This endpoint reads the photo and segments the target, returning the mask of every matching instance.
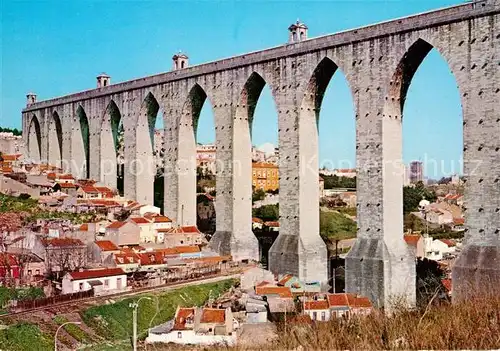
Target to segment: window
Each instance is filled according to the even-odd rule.
[[[177,335],[177,336],[179,339],[182,338],[182,332],[178,332]]]
[[[326,320],[326,314],[323,310],[323,312],[321,312],[321,320],[324,321]]]
[[[313,312],[313,318],[311,319],[316,320],[317,320],[317,312]]]
[[[27,274],[29,275],[27,276],[31,276],[32,275],[32,271],[30,270],[29,269]]]
[[[300,38],[302,41],[305,37],[305,34],[302,30],[300,33]]]
[[[83,291],[84,287],[84,283],[82,282],[80,283],[79,284],[79,290],[82,291]]]
[[[36,269],[35,273],[37,274],[35,275],[40,275],[40,270],[38,269]]]
[[[117,278],[117,288],[120,289],[121,289],[122,283],[122,278]]]
[[[181,68],[184,68],[185,64],[185,61],[181,61]]]
[[[293,41],[296,41],[297,39],[297,33],[295,32],[293,32]]]
[[[105,279],[104,281],[104,285],[105,287],[109,287],[109,279]]]

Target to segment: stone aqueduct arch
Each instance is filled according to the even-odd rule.
[[[252,235],[249,221],[251,201],[249,174],[249,129],[255,105],[264,84],[269,84],[278,112],[280,159],[280,234],[270,251],[270,268],[276,273],[292,273],[307,281],[327,282],[326,248],[319,236],[318,201],[317,118],[326,86],[337,68],[344,73],[352,92],[356,118],[356,154],[358,173],[358,240],[346,259],[346,290],[369,296],[379,306],[388,306],[396,296],[406,296],[410,304],[415,301],[415,264],[403,240],[401,166],[393,161],[401,159],[401,132],[402,110],[411,78],[430,49],[436,48],[449,65],[458,84],[462,102],[464,133],[466,244],[453,270],[453,293],[455,298],[464,298],[471,287],[499,286],[500,274],[500,83],[500,4],[492,0],[474,2],[335,34],[126,82],[28,105],[23,111],[23,132],[29,136],[30,155],[39,152],[42,159],[49,159],[47,146],[49,118],[56,110],[62,125],[62,160],[82,160],[83,141],[77,110],[85,112],[89,123],[89,171],[91,177],[104,180],[99,163],[113,156],[103,150],[112,147],[106,110],[112,100],[123,121],[125,133],[125,196],[151,202],[151,176],[133,176],[133,160],[146,156],[150,146],[148,117],[160,108],[164,111],[165,141],[165,214],[180,224],[192,224],[195,220],[194,174],[183,174],[194,166],[186,161],[193,156],[194,130],[203,101],[209,97],[214,111],[217,149],[217,231],[210,245],[222,254],[229,253],[239,260],[257,258],[257,242]],[[39,123],[40,137],[32,131],[33,115]],[[237,172],[235,164],[245,172]]]

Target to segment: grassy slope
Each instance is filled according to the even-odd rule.
[[[153,297],[153,301],[141,300],[138,312],[138,334],[144,336],[148,328],[165,322],[173,318],[177,305],[188,306],[204,304],[210,296],[214,298],[227,290],[235,283],[233,279],[195,286],[191,286],[155,294],[146,294],[131,298],[127,298],[111,304],[92,307],[82,312],[82,318],[86,325],[94,329],[96,333],[111,341],[109,346],[104,344],[93,346],[92,350],[117,350],[122,348],[130,338],[132,330],[132,311],[128,304],[143,296]],[[53,349],[53,336],[41,332],[38,326],[25,323],[18,323],[0,331],[0,350],[24,351],[34,349],[32,345],[37,345],[36,350],[44,351]],[[77,340],[87,343],[93,339],[77,326],[65,326],[66,331]],[[62,317],[55,317],[53,322],[59,326],[66,320]],[[155,295],[159,300],[159,311],[156,315],[156,300]],[[154,316],[154,320],[150,320]]]
[[[203,305],[208,299],[210,295],[214,298],[232,286],[234,282],[232,279],[219,282],[195,286],[190,286],[156,295],[151,294],[141,295],[144,296],[152,297],[152,300],[141,300],[138,312],[138,334],[146,332],[148,328],[165,322],[173,318],[176,309],[178,305],[184,306]],[[137,297],[133,299],[125,299],[113,304],[93,307],[83,312],[82,317],[86,324],[91,327],[100,335],[110,340],[120,340],[127,339],[131,336],[132,326],[132,310],[129,306],[129,303],[137,300]],[[159,307],[158,312],[156,306],[157,302],[154,296],[158,297]]]

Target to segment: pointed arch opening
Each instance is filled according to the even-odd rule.
[[[155,203],[155,191],[154,191],[156,171],[156,167],[154,151],[155,135],[155,126],[160,106],[157,100],[150,91],[146,96],[143,101],[137,121],[135,130],[136,142],[135,147],[136,155],[132,169],[136,178],[136,200],[141,203],[152,205]]]
[[[463,192],[460,179],[463,171],[463,135],[461,98],[456,80],[446,60],[434,46],[422,39],[418,39],[407,51],[398,65],[389,84],[389,96],[386,111],[385,129],[387,136],[391,141],[391,149],[387,159],[401,160],[399,169],[392,171],[398,175],[397,179],[389,178],[384,186],[396,197],[391,202],[396,207],[387,209],[402,215],[392,219],[398,220],[397,225],[405,231],[426,231],[429,227],[424,224],[439,221],[429,207],[422,214],[420,219],[411,213],[418,210],[418,202],[424,198],[432,203],[436,200],[436,194],[431,186],[434,183],[448,184],[447,189],[460,196]],[[441,204],[444,210],[451,214],[438,225],[445,231],[455,227],[454,222],[463,222],[461,204],[445,202]]]
[[[80,133],[74,137],[77,144],[73,150],[73,161],[77,163],[77,169],[76,173],[83,178],[90,179],[90,135],[89,122],[85,111],[81,105],[79,105],[76,112],[76,120],[78,127]]]
[[[112,188],[117,189],[119,194],[123,197],[124,189],[124,130],[120,111],[115,102],[111,100],[106,108],[101,128],[100,140],[101,148],[101,181]]]
[[[62,127],[60,118],[57,112],[54,110],[49,121],[48,140],[48,164],[54,166],[58,167],[62,167]]]
[[[29,156],[30,160],[36,163],[40,163],[41,159],[41,135],[40,124],[38,119],[36,115],[32,115],[29,127],[28,136],[29,134],[28,148]]]
[[[177,194],[177,222],[185,226],[196,225],[200,231],[210,237],[215,231],[216,160],[215,132],[213,111],[210,101],[207,105],[207,94],[201,86],[196,83],[189,92],[181,113],[177,130],[178,135],[177,164],[178,173]]]
[[[160,106],[158,109],[153,128],[153,135],[152,140],[154,164],[155,177],[154,178],[154,206],[159,207],[163,214],[164,208],[164,179],[165,159],[164,161],[165,154],[164,141],[165,137],[164,118],[164,109]]]

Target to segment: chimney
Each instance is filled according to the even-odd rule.
[[[97,76],[97,88],[102,88],[110,85],[111,83],[111,77],[106,74],[104,72]]]
[[[27,106],[29,106],[35,103],[36,103],[37,99],[37,95],[35,93],[31,92],[26,95],[27,99]]]

